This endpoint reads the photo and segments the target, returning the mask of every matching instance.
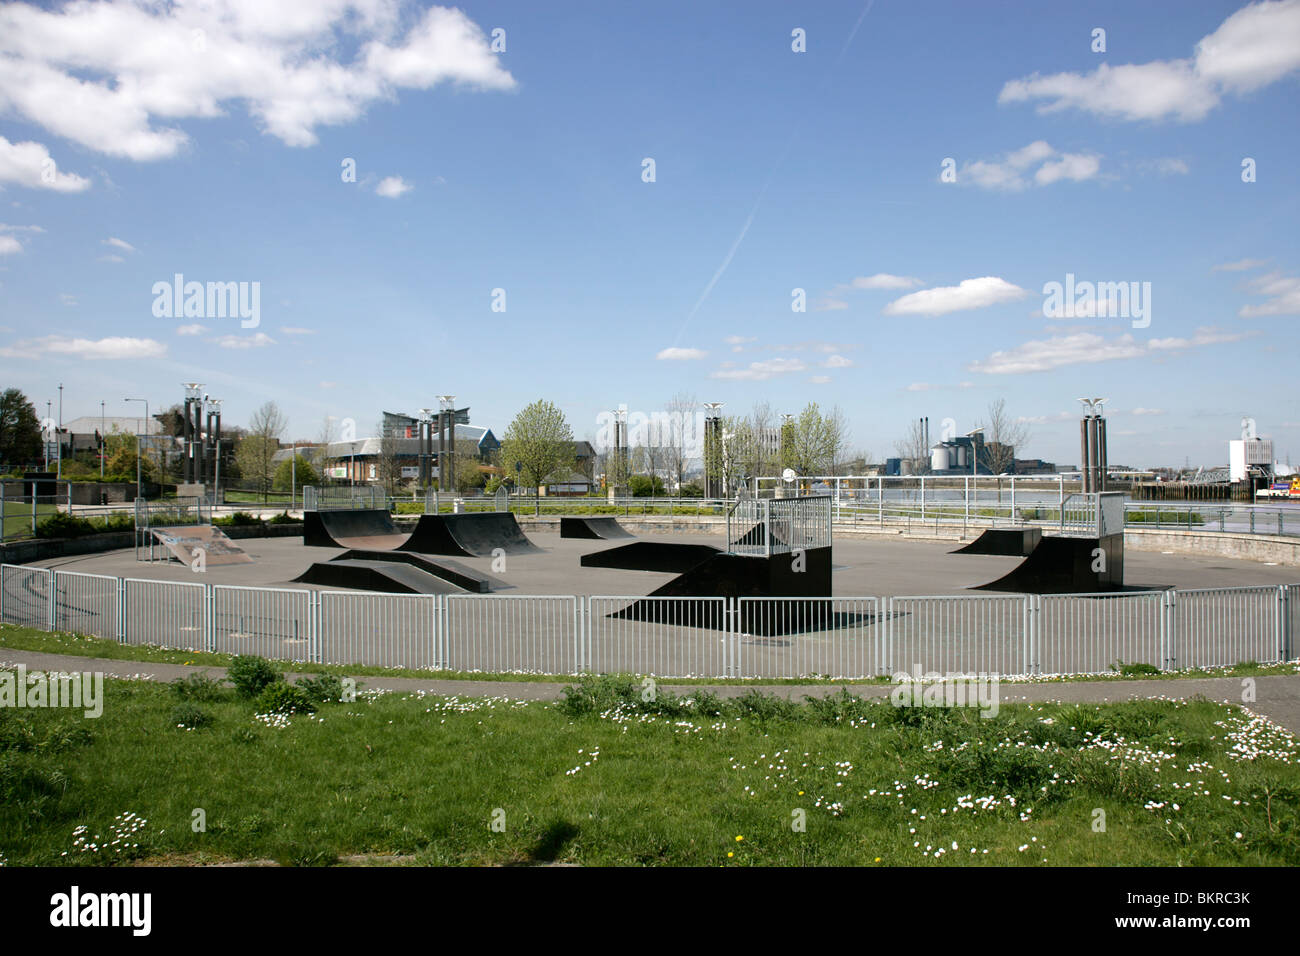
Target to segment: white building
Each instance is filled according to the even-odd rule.
[[[1274,454],[1273,441],[1265,438],[1236,439],[1229,442],[1229,477],[1232,482],[1245,481],[1253,466],[1267,470],[1271,468]]]

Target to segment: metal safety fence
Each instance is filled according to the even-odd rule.
[[[231,654],[254,654],[275,660],[442,671],[565,675],[624,672],[670,677],[777,679],[869,679],[884,675],[1086,675],[1119,672],[1129,665],[1147,665],[1162,671],[1296,660],[1300,615],[1300,585],[1058,595],[999,594],[871,597],[710,597],[526,595],[414,595],[237,586],[126,578],[2,564],[0,571],[0,622],[84,634],[131,644]]]

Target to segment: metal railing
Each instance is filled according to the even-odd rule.
[[[262,656],[278,660],[415,669],[552,674],[631,672],[669,677],[792,679],[817,677],[863,679],[903,672],[1003,675],[1103,674],[1129,664],[1147,664],[1162,670],[1295,660],[1300,650],[1294,637],[1300,625],[1300,585],[1068,595],[969,595],[797,598],[508,595],[413,595],[250,587],[125,578],[5,565],[0,566],[0,621],[48,631],[69,630],[135,645]]]

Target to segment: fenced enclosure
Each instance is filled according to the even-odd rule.
[[[763,556],[831,546],[832,501],[829,496],[818,495],[779,499],[741,498],[727,510],[727,551],[735,554]]]
[[[992,595],[790,598],[504,595],[413,595],[250,587],[135,579],[5,565],[0,566],[0,621],[43,630],[68,630],[135,645],[262,656],[278,660],[442,671],[552,674],[630,672],[670,678],[861,679],[904,673],[1015,675],[1106,674],[1130,663],[1167,670],[1295,660],[1300,585],[1069,595]]]

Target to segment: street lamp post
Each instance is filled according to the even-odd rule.
[[[141,433],[147,424],[149,418],[148,405],[148,400],[139,398],[127,398],[123,401],[130,402],[143,402],[145,406],[145,416],[144,420],[141,424],[141,428],[137,433],[137,500],[142,496],[142,470],[141,465],[142,443],[142,437]]]
[[[101,399],[101,424],[99,448],[101,483],[104,477],[104,460],[106,448],[105,419],[105,402]]]

